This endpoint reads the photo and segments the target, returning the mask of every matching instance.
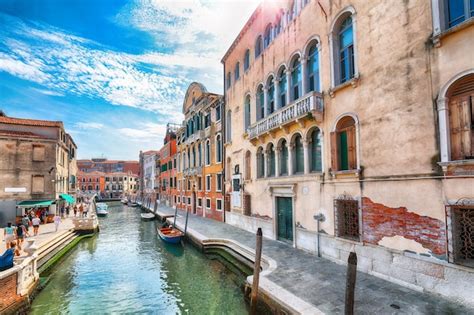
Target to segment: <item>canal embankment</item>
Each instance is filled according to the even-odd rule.
[[[294,248],[291,244],[264,238],[263,245],[263,271],[260,278],[259,297],[277,313],[281,311],[294,314],[336,314],[344,312],[344,304],[346,277],[346,267],[324,258],[320,258],[308,252]],[[474,308],[430,293],[417,291],[358,271],[357,276],[355,304],[355,312],[367,314],[404,314],[408,313],[425,314],[442,313],[465,314],[474,314]],[[235,257],[240,257],[241,262],[253,264],[255,249],[255,238],[254,234],[231,225],[190,214],[188,220],[187,237],[205,252],[207,246],[221,246],[236,253]],[[159,206],[154,213],[159,217],[166,217],[169,223],[173,223],[175,209],[163,206]],[[184,231],[185,219],[185,211],[178,211],[176,222],[176,227]],[[251,275],[247,279],[247,284],[251,285],[253,279]],[[151,208],[146,209],[153,212]]]
[[[14,258],[14,266],[6,270],[0,272],[0,314],[11,314],[24,313],[29,307],[34,296],[40,288],[40,275],[44,272],[53,267],[55,263],[79,242],[82,238],[95,233],[98,229],[98,221],[93,212],[95,208],[94,203],[90,203],[89,217],[80,218],[71,217],[63,219],[57,231],[53,223],[41,225],[37,236],[31,236],[25,239],[20,256]],[[2,254],[5,250],[5,244],[2,239],[0,247]],[[3,237],[3,230],[0,233]]]

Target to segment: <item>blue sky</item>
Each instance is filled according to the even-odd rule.
[[[258,0],[185,1],[147,0],[0,0],[0,108],[9,116],[63,121],[68,132],[72,135],[79,147],[78,152],[79,158],[89,158],[103,155],[111,159],[137,159],[139,150],[160,149],[167,122],[182,122],[181,106],[187,86],[193,81],[200,81],[212,92],[222,93],[222,67],[219,61],[258,4]]]

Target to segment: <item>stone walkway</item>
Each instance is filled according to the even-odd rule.
[[[282,242],[263,238],[263,254],[275,260],[278,265],[276,270],[269,274],[266,278],[324,312],[330,314],[343,314],[344,306],[346,275],[346,267],[309,253],[295,248],[288,244]],[[355,307],[355,314],[474,314],[474,309],[450,301],[437,295],[415,291],[361,272],[357,272]],[[231,239],[253,249],[255,248],[255,234],[246,231],[230,225],[190,214],[187,227],[209,238],[216,238]],[[157,215],[174,214],[174,209],[163,206],[157,209]],[[185,212],[179,211],[177,220],[180,224],[184,224]]]

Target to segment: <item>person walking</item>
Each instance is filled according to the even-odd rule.
[[[63,204],[60,209],[61,217],[62,218],[64,218],[65,211],[65,207]]]
[[[56,214],[54,217],[53,222],[54,220],[55,228],[55,232],[59,231],[58,230],[59,225],[61,222],[61,218],[60,216]]]
[[[7,225],[8,226],[4,228],[4,238],[6,245],[6,249],[9,249],[10,247],[11,242],[12,242],[15,240],[16,236],[16,232],[14,227],[13,227],[11,222],[8,222]]]
[[[26,213],[22,218],[22,223],[25,228],[27,231],[28,233],[29,231],[29,227],[31,222],[30,219]]]
[[[74,217],[76,217],[78,209],[77,208],[77,204],[75,204],[73,208]]]
[[[37,236],[39,228],[39,226],[41,222],[40,218],[36,216],[34,216],[32,220],[34,236]]]
[[[29,236],[28,232],[23,224],[24,223],[21,223],[17,225],[16,230],[16,236],[18,243],[18,245],[21,249],[22,242],[23,244],[24,238],[25,236]]]
[[[69,217],[70,213],[70,206],[69,204],[66,208],[66,217]]]
[[[82,202],[79,207],[79,212],[81,219],[83,216],[84,208]]]
[[[88,218],[86,217],[88,217],[88,212],[89,206],[87,203],[84,209],[84,217]]]

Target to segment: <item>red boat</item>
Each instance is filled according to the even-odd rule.
[[[168,243],[175,244],[179,243],[180,242],[183,235],[183,233],[177,229],[172,227],[168,227],[166,228],[161,228],[157,229],[159,235],[162,240]]]

